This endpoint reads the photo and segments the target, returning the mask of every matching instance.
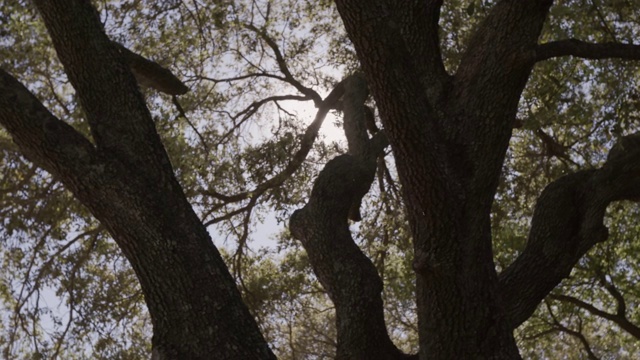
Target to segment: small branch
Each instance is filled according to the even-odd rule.
[[[219,142],[221,143],[229,137],[253,115],[263,106],[269,102],[273,102],[277,104],[277,101],[290,100],[304,101],[308,101],[310,99],[306,96],[290,95],[276,95],[259,100],[252,103],[244,109],[231,117],[234,123],[231,129],[221,136]],[[240,119],[238,122],[238,117]]]
[[[560,294],[551,294],[548,296],[552,299],[572,304],[595,315],[613,322],[621,328],[640,341],[640,327],[637,326],[629,321],[624,315],[618,314],[612,314],[599,309],[592,305],[574,297]]]
[[[596,0],[592,0],[593,8],[595,11],[601,23],[603,30],[610,36],[613,41],[617,41],[616,35],[615,34],[612,30],[607,21],[606,18],[601,9],[601,4]]]
[[[640,45],[609,42],[597,44],[585,42],[577,39],[566,39],[538,45],[536,52],[536,61],[543,61],[551,58],[565,56],[573,56],[588,59],[605,59],[616,58],[626,60],[640,60]]]
[[[186,114],[183,108],[178,100],[176,95],[172,95],[172,101],[178,111],[179,115],[180,116],[184,118],[187,123],[196,134],[197,135],[205,150],[208,155],[209,152],[209,148],[206,141],[203,136],[197,128],[186,115]]]
[[[211,190],[203,191],[202,194],[213,196],[225,202],[236,202],[247,199],[254,194],[261,195],[266,191],[280,185],[299,169],[309,153],[318,134],[320,128],[329,111],[334,108],[344,92],[344,86],[341,81],[322,102],[317,112],[314,120],[307,128],[301,141],[300,148],[293,156],[291,160],[284,170],[258,186],[252,191],[248,191],[232,195],[224,195]]]
[[[576,338],[580,341],[584,348],[590,360],[599,360],[599,359],[592,350],[590,345],[588,341],[581,331],[581,325],[579,331],[573,330],[567,327],[560,322],[557,318],[553,312],[549,303],[545,301],[545,305],[553,321],[551,325],[558,331],[565,333],[571,336]]]
[[[260,77],[264,77],[276,79],[282,81],[287,82],[287,79],[283,77],[271,74],[266,73],[252,73],[234,77],[217,79],[199,75],[196,77],[199,79],[210,81],[216,84],[223,82],[230,82]]]
[[[259,29],[252,24],[246,24],[245,28],[252,31],[262,38],[272,50],[274,52],[275,58],[280,70],[284,75],[285,80],[306,96],[312,99],[317,107],[320,107],[322,100],[321,96],[317,92],[310,88],[306,87],[294,78],[287,65],[283,55],[275,41],[267,35],[265,31]]]
[[[250,211],[253,206],[250,204],[248,205],[247,205],[232,211],[222,216],[213,219],[204,223],[205,227],[218,223],[222,221],[228,220],[239,214],[240,214],[246,211]]]
[[[600,269],[596,269],[596,274],[601,284],[609,293],[615,300],[617,304],[617,309],[616,314],[621,317],[626,317],[626,302],[623,295],[620,293],[613,283],[607,280],[605,276]]]

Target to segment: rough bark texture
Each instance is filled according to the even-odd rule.
[[[59,56],[84,108],[92,133],[95,146],[72,128],[49,113],[26,89],[7,73],[0,71],[0,121],[26,156],[58,178],[108,229],[132,265],[140,281],[153,323],[153,359],[270,359],[274,358],[242,300],[234,282],[205,228],[193,211],[176,179],[134,78],[123,56],[103,32],[89,1],[64,1],[36,1]]]
[[[338,338],[337,359],[399,359],[408,357],[397,349],[390,339],[385,326],[381,293],[383,284],[372,262],[358,247],[351,236],[348,219],[353,212],[358,210],[362,197],[367,193],[375,175],[377,157],[387,144],[385,133],[379,132],[370,140],[367,134],[365,125],[367,88],[364,78],[358,73],[344,80],[345,93],[343,98],[344,124],[349,146],[349,154],[339,156],[329,162],[317,178],[307,205],[293,214],[290,223],[291,232],[304,246],[316,275],[328,293],[336,308],[336,315]]]
[[[501,1],[477,30],[454,76],[446,75],[440,59],[437,38],[437,22],[441,1],[412,1],[395,4],[384,1],[336,1],[347,30],[356,48],[395,155],[414,240],[420,344],[420,357],[425,359],[478,358],[510,359],[519,357],[503,307],[492,258],[489,213],[511,131],[519,98],[534,63],[536,41],[551,1]],[[425,54],[427,61],[411,56],[415,54]],[[425,19],[432,24],[424,26]]]
[[[357,51],[395,155],[414,241],[421,359],[483,358],[510,359],[520,358],[512,336],[512,329],[530,316],[542,299],[568,274],[579,258],[596,243],[608,237],[602,222],[605,208],[612,200],[638,198],[638,158],[636,137],[626,137],[618,147],[625,156],[611,155],[604,169],[576,173],[558,180],[545,190],[537,205],[527,247],[514,264],[498,277],[494,269],[491,246],[490,209],[514,122],[518,101],[535,62],[555,56],[572,55],[594,58],[614,57],[635,58],[636,46],[604,44],[600,45],[569,41],[537,46],[537,40],[552,0],[505,0],[497,3],[471,39],[460,65],[452,76],[445,74],[440,60],[437,40],[437,18],[442,1],[407,1],[400,4],[384,1],[337,1],[338,8]]]
[[[545,188],[536,205],[527,246],[511,266],[498,276],[494,268],[491,245],[490,212],[520,97],[535,62],[558,56],[638,58],[638,46],[615,44],[590,44],[573,40],[536,44],[552,0],[499,0],[472,37],[455,74],[446,73],[441,57],[437,30],[441,0],[335,0],[361,61],[364,75],[355,74],[337,86],[326,100],[311,95],[320,110],[291,166],[266,184],[276,186],[302,162],[324,117],[342,95],[349,152],[330,161],[318,177],[307,205],[291,216],[290,231],[304,244],[315,273],[337,308],[338,358],[345,359],[519,359],[512,333],[593,245],[608,238],[602,219],[608,203],[619,200],[640,200],[640,133],[625,137],[613,148],[603,168],[575,173],[559,179]],[[36,1],[59,56],[76,91],[91,128],[92,142],[49,113],[33,95],[10,75],[0,69],[0,121],[23,154],[58,178],[108,229],[138,274],[154,326],[154,359],[270,359],[274,357],[242,301],[228,270],[180,188],[131,71],[147,76],[134,62],[142,60],[107,39],[88,0]],[[390,143],[402,185],[414,246],[420,350],[415,356],[403,355],[390,340],[384,323],[381,277],[350,236],[348,219],[358,220],[360,203],[374,179],[377,155]],[[365,130],[371,114],[364,104],[370,91],[376,101],[384,128],[370,138]],[[156,87],[173,95],[187,91],[177,78]],[[276,60],[285,69],[281,55]]]

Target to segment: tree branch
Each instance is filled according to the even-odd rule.
[[[344,120],[343,124],[350,154],[360,157],[364,156],[369,144],[369,139],[365,123],[366,112],[364,104],[368,96],[368,90],[366,82],[362,74],[354,74],[345,79],[345,93],[343,97],[343,106]]]
[[[30,91],[4,70],[0,69],[0,124],[9,132],[18,148],[27,158],[57,177],[65,174],[75,182],[83,181],[90,174],[99,171],[102,163],[94,147],[88,140],[69,125],[53,116],[38,100]]]
[[[264,72],[260,73],[251,73],[243,75],[233,77],[216,79],[217,78],[211,78],[206,76],[198,75],[197,78],[200,79],[210,81],[215,84],[223,82],[230,82],[248,79],[262,77],[271,78],[286,82],[287,80],[286,78],[276,75],[271,74]]]
[[[391,341],[385,326],[381,293],[383,288],[382,282],[372,262],[358,247],[351,236],[347,218],[353,202],[358,198],[359,189],[369,186],[368,171],[358,159],[351,155],[341,155],[328,162],[316,180],[309,201],[306,206],[293,214],[290,221],[290,229],[294,237],[302,242],[316,275],[336,307],[338,339],[337,358],[350,359],[390,359],[399,358],[403,356]]]
[[[599,309],[592,305],[574,297],[560,294],[551,294],[548,296],[552,299],[572,304],[594,315],[611,321],[618,325],[621,328],[640,341],[640,327],[639,327],[632,323],[622,314],[612,314]]]
[[[402,2],[401,5],[391,10],[395,13],[396,21],[402,25],[402,36],[407,45],[411,57],[420,61],[415,62],[417,76],[421,81],[432,99],[439,99],[445,91],[445,85],[449,80],[449,76],[446,71],[442,59],[440,45],[439,28],[440,10],[443,4],[443,0],[429,0],[425,1],[414,1]]]
[[[255,33],[267,43],[274,53],[279,69],[284,75],[285,81],[294,86],[298,91],[312,99],[317,107],[321,106],[322,100],[320,95],[314,90],[303,85],[292,75],[278,46],[274,40],[266,34],[266,32],[257,28],[252,24],[246,24],[245,27]]]
[[[348,219],[360,220],[359,211],[361,199],[368,191],[375,177],[377,155],[371,152],[371,141],[366,134],[364,113],[367,94],[366,83],[361,75],[356,74],[345,79],[344,110],[345,131],[349,142],[349,154],[339,156],[328,162],[317,178],[307,205],[293,213],[290,222],[290,229],[294,237],[302,242],[316,275],[336,307],[336,317],[338,332],[337,359],[397,359],[405,357],[390,340],[385,326],[381,294],[383,286],[382,281],[373,263],[357,246],[350,233]]]
[[[54,1],[36,0],[35,3],[44,21],[52,40],[59,58],[63,65],[70,81],[76,90],[90,126],[94,140],[99,150],[107,153],[134,168],[144,167],[150,171],[149,178],[166,178],[166,174],[172,173],[170,163],[159,137],[156,132],[151,116],[139,91],[136,82],[124,57],[107,37],[94,9],[89,0],[68,0]]]
[[[610,153],[609,158],[603,167],[597,170],[582,171],[565,176],[548,185],[539,198],[535,208],[527,245],[520,255],[500,276],[500,283],[508,316],[514,328],[528,318],[537,306],[558,283],[568,275],[576,263],[592,246],[607,239],[609,234],[603,223],[606,208],[613,200],[640,200],[640,143],[636,134],[621,139]],[[614,149],[623,143],[627,143],[619,153],[615,154]]]
[[[617,306],[616,314],[621,317],[626,317],[626,302],[623,295],[620,293],[613,283],[607,281],[606,277],[598,267],[596,270],[596,274],[599,279],[601,284],[614,299],[615,299]]]
[[[190,89],[169,70],[163,67],[157,63],[131,51],[118,43],[114,42],[113,43],[122,55],[129,66],[138,83],[143,86],[147,86],[169,95],[183,95]]]
[[[461,109],[456,115],[464,130],[462,143],[467,142],[470,137],[474,138],[466,152],[470,162],[479,171],[472,183],[480,188],[493,187],[503,163],[505,147],[510,138],[519,100],[535,62],[535,46],[551,4],[552,0],[503,0],[494,5],[486,19],[480,24],[470,40],[454,77],[451,93],[449,97],[456,108]],[[495,89],[490,94],[480,97],[476,95],[485,93],[487,89]],[[455,129],[458,127],[446,125],[445,129]],[[480,121],[477,114],[483,114]],[[489,133],[485,129],[492,129]]]
[[[552,319],[552,325],[557,331],[562,332],[574,337],[580,341],[584,348],[590,360],[600,360],[593,352],[589,343],[585,336],[581,333],[581,328],[577,331],[569,328],[561,323],[557,318],[553,312],[549,303],[545,301],[545,304],[550,315]]]
[[[307,128],[301,142],[300,147],[297,152],[293,155],[288,165],[281,172],[259,185],[252,191],[248,191],[232,195],[226,195],[218,193],[213,190],[208,190],[202,191],[202,194],[212,196],[226,202],[236,202],[244,200],[252,196],[260,196],[266,191],[282,184],[301,166],[310,151],[317,136],[320,128],[329,111],[335,108],[338,101],[344,93],[344,81],[336,85],[329,95],[322,101],[319,107],[314,120]]]
[[[426,15],[430,21],[437,21],[441,1],[411,1],[409,8],[404,4],[391,5],[386,1],[337,1],[336,5],[360,59],[371,92],[376,100],[385,130],[390,142],[394,147],[398,168],[425,169],[423,182],[439,184],[438,177],[446,171],[442,166],[445,155],[440,144],[442,140],[442,131],[433,120],[439,116],[436,107],[443,103],[441,96],[450,81],[448,75],[439,73],[439,66],[425,66],[422,60],[441,62],[439,49],[435,47],[439,42],[426,40],[433,37],[429,31],[434,31],[438,26],[423,24]],[[414,53],[427,56],[419,61],[412,61]],[[373,38],[377,39],[375,46],[370,42]],[[425,32],[424,26],[432,30]]]
[[[602,43],[598,44],[586,42],[576,39],[568,39],[550,42],[538,45],[536,51],[536,61],[544,61],[555,57],[568,56],[573,56],[588,59],[605,59],[616,58],[626,60],[640,60],[640,45],[632,44],[626,44],[611,42]]]
[[[95,11],[89,0],[65,0],[55,1],[35,0],[61,61],[86,113],[97,147],[97,151],[69,126],[53,118],[40,107],[0,106],[1,117],[19,145],[26,149],[35,160],[45,160],[46,169],[61,177],[64,184],[108,230],[130,263],[139,280],[152,321],[154,335],[152,340],[153,358],[206,358],[214,354],[221,358],[256,359],[275,359],[239,293],[234,281],[208,233],[186,198],[183,190],[178,182],[134,78],[121,55],[103,32]],[[10,93],[17,86],[8,86],[4,75],[0,99],[29,105],[34,99]],[[28,124],[16,124],[22,111]],[[48,149],[59,150],[54,154],[44,154]],[[33,120],[44,115],[44,120]]]

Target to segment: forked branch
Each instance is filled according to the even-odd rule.
[[[345,79],[344,114],[345,132],[349,133],[349,154],[339,156],[328,162],[315,181],[308,203],[292,215],[289,228],[294,237],[302,242],[314,271],[336,308],[336,315],[338,343],[337,359],[397,359],[406,358],[391,341],[385,326],[381,294],[383,283],[373,263],[360,249],[351,236],[348,221],[358,209],[362,196],[367,193],[375,175],[377,154],[371,152],[373,141],[369,139],[364,128],[364,103],[367,91],[366,84],[361,76],[355,75]]]

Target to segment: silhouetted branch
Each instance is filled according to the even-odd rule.
[[[626,60],[640,60],[640,45],[630,44],[625,44],[610,42],[597,44],[586,42],[576,39],[568,39],[566,40],[560,40],[538,45],[536,52],[536,61],[543,61],[551,58],[565,56],[572,56],[589,59],[603,59],[616,58]]]

